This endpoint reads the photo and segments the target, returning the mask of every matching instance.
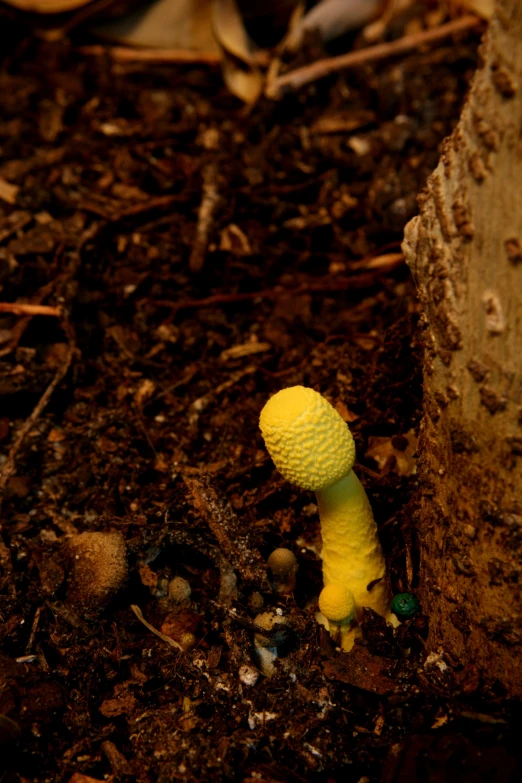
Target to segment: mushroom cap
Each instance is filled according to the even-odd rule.
[[[268,556],[267,564],[275,578],[276,577],[285,578],[293,574],[297,568],[297,560],[293,552],[286,548],[277,548]]]
[[[319,608],[322,614],[330,621],[336,623],[341,623],[352,619],[355,612],[355,600],[353,595],[343,584],[332,583],[324,587],[319,597]]]
[[[174,604],[182,603],[190,598],[191,594],[191,587],[187,580],[180,576],[176,576],[168,583],[168,597]]]
[[[286,616],[276,614],[272,611],[268,611],[257,614],[254,619],[254,623],[258,628],[268,632],[266,636],[261,632],[256,633],[254,637],[255,647],[278,648],[277,639],[270,632],[274,631],[274,626],[279,625],[289,627],[289,622]],[[286,634],[283,633],[283,638],[286,638]]]
[[[394,596],[391,602],[390,609],[392,613],[393,613],[401,620],[409,619],[419,612],[420,608],[420,604],[417,598],[412,593],[402,593]]]
[[[330,487],[350,472],[355,461],[355,446],[353,438],[344,420],[328,401],[313,389],[300,386],[294,386],[279,391],[265,404],[260,417],[260,428],[267,448],[279,472],[290,482],[302,488],[317,491]]]

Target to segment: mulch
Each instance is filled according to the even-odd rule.
[[[455,124],[476,62],[478,39],[473,32],[437,47],[330,77],[276,103],[264,99],[249,112],[224,90],[217,68],[120,63],[81,54],[71,44],[18,40],[6,26],[0,84],[0,179],[11,185],[0,200],[0,300],[53,307],[54,315],[0,313],[0,457],[5,487],[0,545],[0,779],[2,783],[100,780],[277,782],[510,781],[516,776],[515,708],[499,692],[479,693],[479,684],[458,681],[459,662],[423,654],[428,618],[421,613],[394,634],[374,615],[365,617],[363,642],[349,655],[340,653],[312,614],[321,583],[314,496],[289,486],[273,468],[258,430],[259,412],[270,395],[283,387],[302,383],[324,393],[348,422],[357,443],[359,474],[369,495],[380,530],[394,593],[416,590],[417,554],[411,512],[418,484],[407,450],[421,419],[421,338],[418,303],[399,249],[404,225],[416,213],[416,197],[437,162],[441,142]],[[80,579],[66,542],[82,532],[110,532],[125,547],[129,573],[105,601],[93,602],[86,574]],[[293,632],[274,678],[256,677],[252,625],[259,610],[273,607],[287,615]],[[267,579],[265,560],[277,545],[292,548],[300,564],[294,597],[278,598]],[[176,575],[188,580],[193,593],[183,606],[169,602],[168,584]],[[102,577],[93,567],[93,596]]]

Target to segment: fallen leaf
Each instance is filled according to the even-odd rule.
[[[255,103],[261,94],[264,80],[254,56],[256,48],[247,33],[235,0],[213,0],[212,7],[212,26],[216,40],[220,46],[223,56],[222,66],[225,83],[231,92],[246,103]]]
[[[287,40],[288,48],[295,49],[299,47],[307,33],[315,33],[319,35],[322,41],[330,41],[348,32],[362,27],[370,22],[374,18],[380,7],[382,0],[322,0],[307,12],[295,26]]]
[[[369,444],[365,456],[374,460],[377,464],[381,472],[387,467],[391,467],[391,471],[403,476],[408,476],[413,475],[416,471],[416,461],[415,454],[417,446],[417,437],[412,429],[405,435],[396,435],[391,438],[374,436],[369,438]]]
[[[159,0],[104,24],[95,26],[94,33],[105,39],[125,45],[158,48],[165,48],[171,50],[180,49],[210,53],[218,51],[211,24],[211,0]]]
[[[383,38],[391,21],[405,11],[416,2],[414,0],[386,0],[381,14],[377,19],[366,26],[364,30],[364,37],[367,42],[372,43]]]
[[[338,412],[345,422],[349,423],[358,420],[359,416],[348,409],[344,402],[337,400],[334,406],[335,410]]]
[[[489,19],[492,17],[494,9],[494,0],[453,0],[454,5],[462,7],[469,11],[475,13],[485,19]]]

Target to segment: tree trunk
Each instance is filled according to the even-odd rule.
[[[518,0],[499,0],[482,49],[482,59],[457,128],[445,143],[439,164],[419,199],[420,213],[405,229],[404,253],[413,273],[421,301],[425,331],[424,382],[425,404],[420,446],[421,496],[417,520],[420,561],[418,591],[429,622],[428,651],[440,654],[464,690],[471,691],[482,685],[512,695],[522,695],[522,608],[520,600],[522,577],[522,3]]]

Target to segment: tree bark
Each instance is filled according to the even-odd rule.
[[[520,597],[522,578],[522,3],[518,0],[499,0],[481,51],[481,61],[456,130],[444,144],[441,159],[419,199],[420,214],[407,225],[403,249],[417,286],[423,310],[424,344],[424,412],[420,445],[421,494],[417,516],[419,551],[419,594],[429,621],[428,651],[440,654],[466,692],[483,686],[513,696],[522,696],[522,609]]]

